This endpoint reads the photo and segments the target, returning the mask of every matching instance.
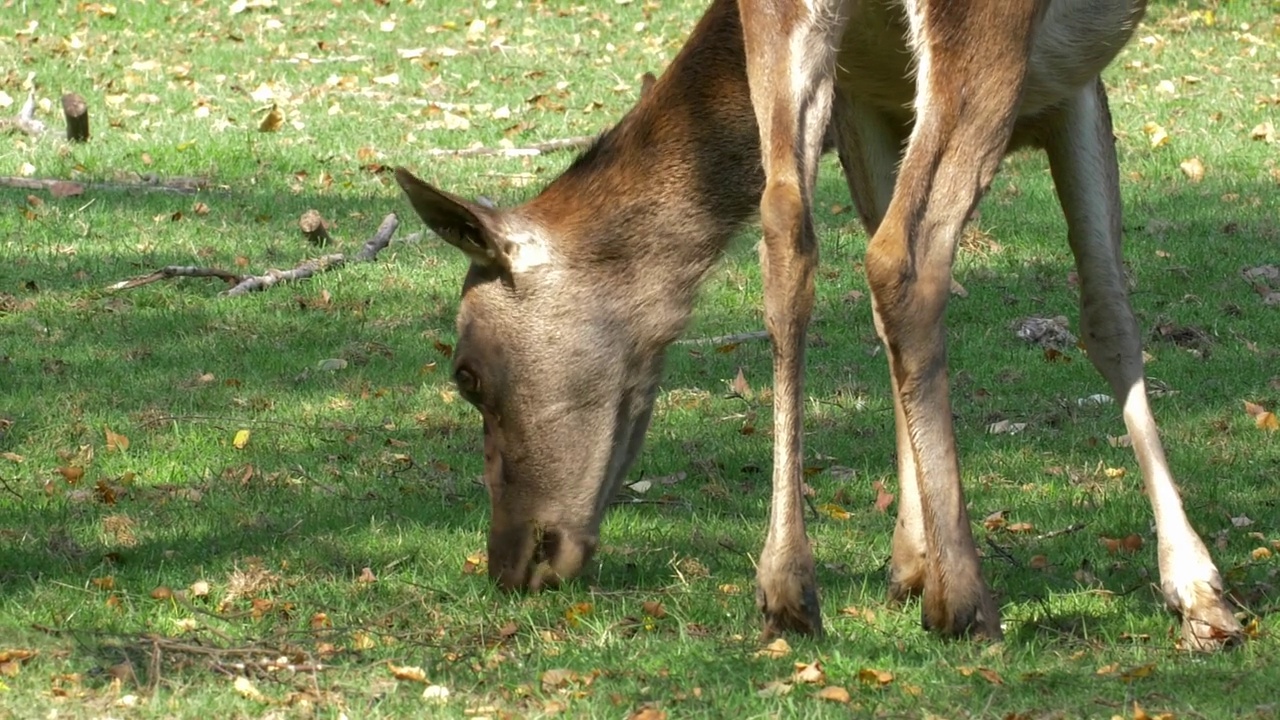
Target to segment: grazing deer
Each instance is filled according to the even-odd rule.
[[[490,574],[503,589],[538,589],[577,574],[596,549],[602,515],[643,444],[667,348],[686,327],[697,288],[736,231],[759,212],[766,323],[774,353],[774,452],[772,508],[758,571],[758,598],[766,632],[822,633],[813,559],[802,516],[802,425],[805,336],[813,302],[817,248],[810,210],[818,157],[830,125],[854,202],[872,238],[865,259],[877,330],[887,350],[894,396],[900,500],[890,562],[889,591],[894,600],[921,594],[924,626],[945,636],[1001,637],[1000,613],[982,577],[960,481],[949,400],[943,318],[957,237],[1007,151],[1030,144],[1047,151],[1080,277],[1082,334],[1089,358],[1115,391],[1156,517],[1160,576],[1166,601],[1182,618],[1185,645],[1209,651],[1241,637],[1210,554],[1186,518],[1148,406],[1138,328],[1126,295],[1121,265],[1118,172],[1106,95],[1098,75],[1131,36],[1144,10],[1143,0],[715,0],[675,60],[635,107],[538,196],[517,208],[498,210],[457,198],[397,169],[396,178],[427,225],[472,260],[462,290],[453,372],[460,393],[483,414],[485,480],[491,499]]]

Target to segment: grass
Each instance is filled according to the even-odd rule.
[[[1280,407],[1280,322],[1239,270],[1278,261],[1277,144],[1252,137],[1257,126],[1279,122],[1275,4],[1159,5],[1108,74],[1120,147],[1133,301],[1148,332],[1156,411],[1192,516],[1234,592],[1258,618],[1249,644],[1221,657],[1189,657],[1174,650],[1175,621],[1154,592],[1154,537],[1131,453],[1107,442],[1124,431],[1114,407],[1078,407],[1076,400],[1106,389],[1079,352],[1052,362],[1014,337],[1010,325],[1026,315],[1077,315],[1063,226],[1041,156],[1008,159],[959,258],[957,277],[970,294],[951,303],[950,343],[957,430],[974,517],[1005,510],[1006,527],[974,526],[1009,626],[1000,646],[940,642],[919,630],[916,609],[886,607],[884,573],[893,516],[873,509],[877,480],[893,492],[891,407],[859,262],[865,243],[833,159],[825,160],[818,190],[824,255],[810,371],[807,447],[822,520],[812,524],[830,638],[794,641],[786,658],[760,657],[751,582],[768,502],[768,437],[768,403],[727,397],[738,368],[754,389],[768,387],[768,345],[746,342],[731,352],[676,346],[637,477],[667,480],[609,515],[597,572],[557,593],[499,597],[477,566],[487,521],[476,416],[457,400],[445,372],[463,260],[437,241],[394,244],[373,262],[241,299],[216,298],[215,281],[179,280],[112,294],[105,286],[169,263],[265,270],[315,255],[295,226],[310,207],[334,221],[340,249],[356,249],[387,212],[411,212],[380,167],[404,163],[451,190],[511,204],[527,197],[571,160],[569,153],[531,158],[434,159],[427,149],[530,142],[598,132],[635,101],[641,72],[664,67],[703,8],[702,0],[618,3],[369,3],[284,1],[232,15],[226,3],[9,3],[0,22],[0,114],[15,114],[34,71],[43,120],[58,127],[57,97],[72,90],[88,98],[95,137],[83,147],[16,135],[0,136],[0,174],[126,183],[141,175],[207,177],[211,186],[197,195],[94,189],[75,197],[0,187],[0,658],[0,717],[392,716],[619,717],[649,706],[675,717],[1133,717],[1139,707],[1180,717],[1274,717],[1280,662],[1275,615],[1280,528],[1277,440],[1242,411],[1242,400]],[[711,336],[760,327],[760,283],[748,232],[707,283],[690,335]],[[848,705],[817,700],[813,685],[770,695],[797,663],[815,661],[852,696]],[[387,666],[416,667],[452,695],[439,709],[426,704],[421,682],[396,678]],[[273,102],[285,117],[278,133],[256,131]],[[985,432],[997,420],[1028,423],[1016,437]],[[1109,553],[1105,539],[1141,539],[1137,551]],[[1179,164],[1197,157],[1205,177],[1192,183]],[[303,670],[268,668],[279,657]]]

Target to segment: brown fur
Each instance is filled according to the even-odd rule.
[[[872,236],[865,264],[894,389],[901,500],[890,568],[891,596],[923,595],[923,624],[941,634],[1001,636],[999,612],[983,580],[959,481],[947,385],[944,318],[957,235],[1007,151],[1022,144],[1043,147],[1049,155],[1082,282],[1082,339],[1122,406],[1157,519],[1162,583],[1169,603],[1182,617],[1188,646],[1211,650],[1240,636],[1208,552],[1185,520],[1146,401],[1137,328],[1124,291],[1120,260],[1118,176],[1100,72],[1132,33],[1143,10],[1143,0],[967,0],[715,0],[666,74],[643,87],[639,104],[536,198],[519,207],[499,212],[447,195],[399,169],[396,177],[427,224],[473,260],[464,285],[454,363],[459,388],[485,419],[485,478],[493,508],[489,547],[491,576],[505,589],[539,588],[578,573],[596,548],[603,511],[641,448],[667,347],[685,327],[698,285],[736,230],[759,211],[766,325],[775,348],[773,504],[758,570],[758,599],[767,632],[822,632],[814,566],[801,512],[804,339],[812,304],[817,245],[810,209],[817,159],[827,145],[837,147],[859,213]]]

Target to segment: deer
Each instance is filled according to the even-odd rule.
[[[1143,0],[713,0],[679,53],[633,108],[534,198],[503,210],[454,196],[397,167],[395,178],[425,225],[469,258],[458,313],[452,380],[483,419],[484,482],[490,499],[489,575],[504,592],[554,587],[581,572],[598,548],[602,517],[641,449],[652,415],[666,353],[689,321],[699,286],[739,229],[759,218],[764,316],[773,358],[773,456],[770,512],[756,577],[763,636],[824,633],[813,555],[805,526],[802,481],[805,349],[819,251],[812,209],[818,162],[826,141],[835,146],[854,205],[870,238],[864,260],[874,323],[888,361],[893,399],[899,501],[888,566],[888,596],[895,603],[919,597],[922,627],[942,637],[1003,638],[1000,611],[983,577],[961,483],[949,393],[944,317],[960,231],[1008,153],[1028,146],[1046,151],[1079,278],[1080,334],[1089,360],[1111,388],[1131,439],[1155,521],[1160,585],[1167,606],[1181,618],[1182,646],[1210,652],[1236,644],[1244,635],[1210,554],[1185,513],[1148,400],[1138,325],[1128,297],[1122,265],[1119,173],[1107,96],[1100,74],[1132,36],[1146,9]]]

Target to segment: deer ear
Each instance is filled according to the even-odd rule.
[[[415,210],[428,227],[448,243],[463,251],[475,264],[490,267],[507,268],[509,263],[498,233],[493,226],[496,218],[496,211],[481,205],[472,203],[425,183],[403,168],[396,168],[395,173],[396,180],[408,197]]]

